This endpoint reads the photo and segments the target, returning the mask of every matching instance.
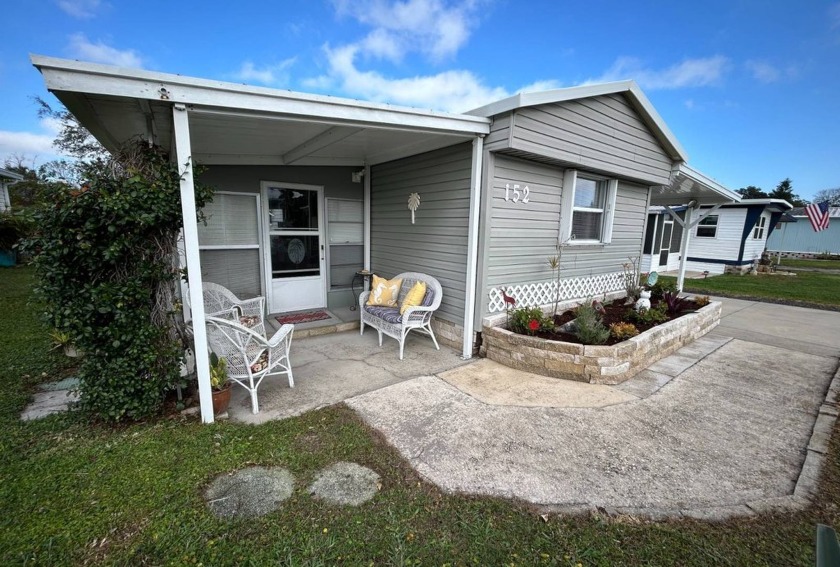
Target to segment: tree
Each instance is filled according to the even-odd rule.
[[[758,187],[750,185],[746,187],[738,189],[737,191],[743,198],[752,199],[764,198],[768,198],[768,194],[762,190]]]
[[[819,203],[824,201],[828,201],[831,206],[840,206],[840,187],[830,189],[825,189],[818,192],[814,195],[813,202],[815,203]]]
[[[110,154],[90,133],[76,118],[69,110],[55,110],[45,101],[39,97],[34,97],[38,107],[38,114],[39,118],[55,121],[61,126],[59,132],[52,145],[61,152],[75,159],[88,162],[96,160],[105,160],[109,158]]]
[[[793,188],[791,179],[785,177],[769,195],[770,198],[777,199],[782,199],[787,201],[795,207],[800,207],[805,206],[806,202],[801,199],[797,194],[793,193]]]
[[[13,210],[24,210],[36,204],[41,196],[42,190],[42,181],[36,169],[34,169],[34,160],[28,160],[25,156],[18,154],[13,154],[5,160],[3,167],[8,170],[22,175],[24,179],[13,184],[8,187],[9,196]],[[27,162],[31,162],[33,167],[28,167]]]

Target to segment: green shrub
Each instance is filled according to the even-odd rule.
[[[38,278],[35,291],[46,307],[49,326],[69,335],[76,346],[85,353],[80,366],[81,407],[108,421],[143,418],[159,410],[166,390],[179,379],[179,364],[184,349],[173,326],[172,297],[179,272],[174,262],[178,234],[182,224],[178,172],[163,152],[140,144],[114,162],[95,162],[84,166],[85,183],[80,189],[59,183],[48,184],[46,203],[35,211],[36,233],[23,245],[33,256]],[[196,186],[196,204],[200,209],[213,194],[206,187]]]
[[[32,230],[32,225],[30,221],[22,215],[9,212],[0,212],[0,250],[12,250],[14,246],[18,244],[20,240],[28,236]]]
[[[629,309],[627,313],[627,319],[632,322],[638,325],[655,325],[671,320],[666,310],[666,306],[664,304],[660,304],[647,310],[637,311],[634,309]]]
[[[652,299],[658,300],[662,300],[662,299],[666,292],[677,293],[677,286],[675,281],[664,281],[660,278],[650,289]]]
[[[575,311],[575,336],[584,344],[596,345],[603,344],[609,339],[610,334],[610,330],[603,325],[600,314],[592,305],[591,301],[587,300],[584,304],[580,305]]]
[[[633,323],[622,322],[611,324],[609,330],[612,337],[619,341],[623,341],[638,335],[639,331]]]
[[[534,335],[541,331],[549,331],[553,329],[553,322],[551,318],[543,313],[542,309],[538,307],[521,307],[510,312],[508,323],[509,330],[515,333],[527,335]]]

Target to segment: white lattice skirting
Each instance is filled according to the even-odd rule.
[[[549,305],[555,301],[556,281],[550,281],[497,287],[490,291],[489,313],[503,312],[505,308],[502,290],[515,299],[517,307]],[[623,271],[594,276],[575,278],[560,279],[560,301],[600,296],[604,294],[625,289]]]

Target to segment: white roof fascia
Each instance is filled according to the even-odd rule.
[[[674,176],[682,174],[696,182],[709,188],[733,202],[740,202],[742,199],[739,194],[725,187],[713,179],[684,163],[678,163],[673,172]]]
[[[658,131],[660,139],[676,161],[687,161],[688,157],[684,149],[634,80],[623,81],[587,85],[537,92],[530,92],[520,93],[493,103],[469,111],[465,114],[489,117],[520,108],[620,93],[628,93],[637,108],[650,123],[653,128]]]
[[[30,56],[32,64],[43,74],[48,90],[63,91],[170,102],[201,106],[326,119],[346,123],[385,127],[395,126],[473,135],[489,133],[490,120],[482,117],[422,110],[320,95],[307,94],[184,76],[34,55]]]
[[[20,174],[1,168],[0,169],[0,177],[4,178],[9,179],[15,182],[24,180],[24,176]]]
[[[788,209],[792,209],[793,207],[789,202],[783,199],[767,198],[758,198],[754,199],[743,199],[737,204],[744,205],[778,205],[781,207]]]

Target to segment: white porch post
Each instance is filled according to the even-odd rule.
[[[184,244],[192,315],[195,360],[198,379],[201,414],[203,423],[213,423],[214,418],[210,380],[209,362],[204,309],[197,227],[197,223],[188,111],[182,103],[173,106],[173,123],[175,142],[176,163],[180,177],[180,187],[183,223]]]
[[[471,177],[472,189],[470,199],[468,238],[465,305],[465,315],[463,329],[463,345],[462,358],[467,359],[472,358],[476,296],[476,287],[478,256],[478,247],[481,193],[482,179],[483,135],[479,135],[474,138],[473,143]]]
[[[691,216],[692,218],[693,207],[688,207],[685,211],[685,219],[679,224],[682,224],[683,230],[680,249],[681,253],[677,285],[678,292],[682,292],[684,285],[685,270],[686,266],[688,251],[688,247],[690,240],[690,233],[693,227]],[[679,216],[675,218],[679,220]]]
[[[370,271],[371,268],[370,263],[371,227],[370,223],[371,215],[371,186],[370,165],[365,164],[364,168],[363,189],[363,229],[364,269]]]

